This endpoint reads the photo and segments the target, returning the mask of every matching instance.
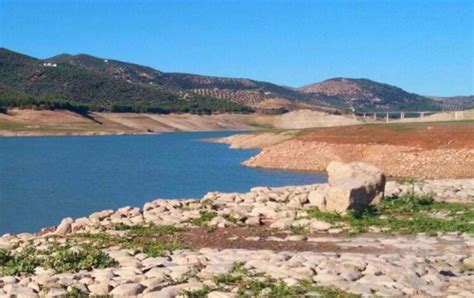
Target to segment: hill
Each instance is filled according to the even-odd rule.
[[[474,95],[470,95],[472,96],[461,96],[445,97],[441,97],[427,96],[430,98],[438,102],[440,102],[439,103],[443,110],[463,110],[470,109],[474,108]]]
[[[299,91],[309,94],[316,98],[320,97],[324,98],[331,97],[336,98],[343,101],[348,107],[352,107],[359,111],[378,110],[440,110],[441,108],[436,102],[429,98],[416,94],[408,92],[398,87],[365,79],[335,78],[298,88]]]
[[[206,76],[182,73],[167,73],[159,71],[149,67],[108,59],[103,59],[84,54],[74,55],[63,54],[45,60],[60,65],[70,65],[97,74],[104,75],[125,81],[129,83],[140,84],[145,84],[148,86],[158,86],[165,87],[172,92],[181,96],[186,97],[195,95],[222,100],[226,100],[254,107],[268,100],[280,99],[294,101],[311,102],[311,97],[289,88],[276,85],[271,83],[239,78],[229,78]],[[324,106],[329,105],[326,103],[319,103]]]
[[[349,111],[353,108],[358,111],[389,110],[429,110],[450,109],[454,107],[442,100],[430,98],[405,91],[397,87],[364,79],[337,78],[295,89],[266,82],[242,78],[227,78],[181,73],[168,73],[145,66],[83,54],[74,55],[62,54],[46,59],[39,59],[5,49],[0,47],[0,107],[31,107],[51,109],[60,108],[74,110],[83,113],[88,111],[141,112],[159,113],[182,112],[205,114],[224,112],[248,113],[256,110],[266,113],[282,113],[293,110],[310,109],[331,112]]]
[[[159,113],[180,112],[202,113],[221,112],[249,112],[253,110],[247,106],[226,100],[221,100],[192,93],[183,94],[160,84],[147,84],[139,79],[145,69],[150,73],[160,73],[150,68],[119,62],[110,64],[105,60],[85,55],[78,55],[74,63],[70,63],[67,55],[57,56],[51,59],[41,60],[0,48],[0,98],[2,106],[27,106],[66,107],[70,104],[73,108],[124,112],[155,112]],[[127,68],[121,66],[126,64]]]

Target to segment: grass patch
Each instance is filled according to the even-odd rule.
[[[160,226],[156,225],[132,225],[132,226],[121,224],[115,226],[116,230],[128,231],[130,235],[137,236],[147,236],[168,235],[172,235],[182,231],[182,229],[169,225]]]
[[[195,226],[201,226],[206,223],[210,221],[215,217],[216,217],[216,213],[207,211],[208,210],[203,210],[205,211],[200,211],[200,217],[191,220],[190,223]]]
[[[237,288],[239,297],[302,297],[309,292],[316,293],[323,297],[358,297],[360,296],[349,294],[343,291],[331,288],[320,287],[311,281],[301,281],[296,285],[291,287],[281,281],[259,274],[253,274],[244,268],[241,263],[235,263],[230,273],[217,275],[213,279],[217,286],[216,290],[228,291]]]
[[[408,234],[423,233],[434,235],[438,233],[455,232],[461,232],[474,233],[474,204],[449,203],[436,201],[430,196],[421,196],[411,193],[400,197],[387,197],[382,200],[380,204],[370,207],[361,214],[349,213],[345,216],[335,213],[320,212],[317,208],[312,208],[308,210],[308,217],[323,220],[332,224],[343,223],[347,224],[351,226],[351,233],[356,234],[368,231],[371,226],[378,227],[390,233]],[[442,214],[441,218],[436,216]]]
[[[46,251],[38,250],[31,246],[27,247],[20,252],[14,254],[10,251],[4,250],[0,250],[0,276],[7,276],[18,275],[24,273],[33,273],[36,267],[41,267],[54,269],[58,273],[73,271],[90,270],[97,268],[107,268],[116,266],[117,262],[108,255],[97,248],[90,245],[82,245],[78,247],[72,247],[68,244],[62,245],[54,244],[51,249]]]
[[[97,268],[99,269],[111,267],[115,267],[118,263],[107,254],[103,252],[99,249],[90,245],[84,245],[79,249],[73,249],[68,244],[64,245],[54,245],[52,249],[40,264],[46,268],[51,268],[58,272],[62,272],[86,270],[91,270]]]
[[[39,266],[39,262],[36,257],[35,251],[32,247],[28,247],[20,252],[14,255],[11,251],[0,249],[0,276],[10,276],[17,275],[21,273],[33,273],[35,268]]]
[[[212,290],[210,287],[206,286],[205,285],[202,289],[196,290],[185,290],[181,291],[179,297],[194,298],[205,298]]]
[[[119,246],[125,249],[131,249],[138,252],[142,252],[153,257],[165,255],[167,252],[185,248],[176,238],[176,234],[182,231],[182,229],[171,226],[163,226],[151,225],[147,226],[141,225],[130,226],[124,225],[117,225],[115,230],[127,231],[126,236],[116,236],[103,233],[96,234],[86,233],[74,235],[83,240],[87,240],[92,244],[101,247]]]
[[[404,178],[400,178],[395,181],[399,183],[399,184],[406,185],[415,185],[413,184],[417,183],[424,181],[419,179],[414,178],[406,177]]]
[[[245,281],[239,285],[239,297],[255,297],[259,296],[272,297],[303,297],[308,293],[313,293],[322,297],[335,298],[341,298],[345,297],[349,298],[356,297],[360,297],[359,295],[351,294],[338,289],[326,287],[321,287],[310,281],[300,281],[297,285],[290,287],[286,283],[268,278],[263,280],[257,279],[252,279]]]

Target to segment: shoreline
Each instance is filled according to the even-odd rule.
[[[337,292],[341,295],[373,295],[406,296],[415,295],[444,296],[452,294],[468,298],[473,289],[469,267],[473,266],[474,235],[465,231],[440,232],[430,236],[421,232],[405,235],[396,232],[387,236],[383,229],[370,225],[367,230],[351,236],[347,234],[354,227],[311,216],[317,195],[326,192],[327,184],[312,184],[303,186],[267,187],[255,187],[246,193],[227,193],[211,192],[196,200],[155,200],[138,207],[125,206],[116,210],[102,210],[81,218],[65,218],[57,226],[37,235],[26,233],[0,236],[0,249],[8,249],[21,256],[22,250],[27,250],[30,258],[52,258],[57,261],[52,269],[48,262],[28,274],[0,276],[0,294],[13,295],[64,295],[77,292],[90,295],[134,296],[143,297],[174,297],[186,290],[203,291],[211,297],[233,297],[232,289],[248,290],[248,286],[240,282],[258,280],[268,287],[279,286],[290,292],[295,287],[303,287],[304,292],[325,294]],[[474,179],[415,182],[411,185],[389,182],[385,187],[386,196],[397,195],[402,197],[413,189],[418,197],[434,191],[436,201],[468,207],[473,203]],[[72,250],[77,259],[92,255],[99,256],[102,267],[77,270],[60,269],[61,260],[56,257],[58,252],[69,255]],[[451,190],[464,188],[464,194]],[[248,295],[258,296],[260,289]],[[235,277],[239,282],[234,284]]]

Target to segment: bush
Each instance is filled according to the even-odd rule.
[[[67,244],[63,245],[55,244],[50,251],[39,251],[30,246],[17,253],[13,254],[9,251],[5,250],[0,250],[0,276],[6,276],[17,275],[23,273],[33,273],[36,267],[41,266],[41,267],[54,269],[58,273],[70,271],[89,270],[97,268],[104,268],[117,266],[117,262],[108,255],[97,248],[87,245],[83,245],[77,248],[73,248]]]

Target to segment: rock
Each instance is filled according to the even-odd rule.
[[[377,168],[368,164],[360,162],[356,162],[345,164],[338,162],[331,162],[327,168],[329,184],[330,186],[326,199],[326,211],[333,212],[337,212],[344,214],[350,210],[354,210],[358,212],[362,211],[368,207],[371,203],[376,203],[381,200],[384,194],[384,190],[386,179],[384,174]]]
[[[88,288],[83,284],[79,282],[75,282],[74,284],[67,287],[67,291],[69,292],[73,291],[77,291],[84,294],[88,294],[89,292]]]
[[[247,241],[259,241],[260,239],[260,237],[258,236],[248,236],[250,237],[245,237],[244,240]]]
[[[278,229],[282,230],[287,228],[290,227],[294,220],[289,218],[284,218],[279,220],[278,220],[272,223],[270,226],[271,229]]]
[[[207,298],[234,298],[239,296],[235,293],[231,293],[220,291],[212,291],[214,292],[210,292],[207,296]]]
[[[46,297],[56,297],[63,296],[67,295],[67,291],[65,289],[61,288],[49,288],[46,293]]]
[[[331,229],[332,225],[331,224],[324,221],[317,220],[313,220],[311,223],[311,229],[314,231],[326,231],[330,229]]]
[[[291,235],[287,237],[286,236],[286,241],[303,241],[307,240],[307,237],[303,235]]]
[[[19,287],[13,287],[9,290],[7,292],[7,296],[14,297],[35,297],[39,295],[32,289],[28,287],[21,286]]]
[[[223,274],[227,274],[231,271],[234,266],[234,263],[228,263],[210,264],[203,269],[198,275],[202,278],[207,278],[211,279],[214,275],[215,276]]]
[[[329,190],[329,186],[326,184],[322,184],[318,189],[309,193],[308,198],[309,202],[309,206],[313,206],[317,207],[320,211],[325,211],[326,209],[326,200],[327,194]]]
[[[150,279],[142,280],[140,283],[147,288],[147,291],[154,291],[160,288],[164,284],[163,279],[159,278],[148,278]]]
[[[142,285],[138,283],[127,283],[118,286],[111,291],[112,296],[135,296],[139,294],[143,291],[145,287]]]
[[[145,298],[149,297],[151,298],[155,297],[166,298],[173,298],[177,296],[178,294],[184,290],[189,291],[194,291],[199,290],[203,288],[203,284],[198,282],[189,282],[191,283],[180,284],[171,286],[164,288],[159,291],[149,292],[142,296]]]
[[[102,283],[99,283],[88,285],[89,292],[93,295],[101,296],[102,295],[108,295],[110,292],[112,288],[110,285],[104,282],[100,282]]]
[[[473,270],[474,272],[474,257],[469,257],[463,260],[463,265],[464,269],[469,270]]]
[[[65,235],[71,232],[72,230],[71,226],[73,222],[73,219],[69,217],[63,219],[56,229],[54,233],[58,235]]]
[[[245,224],[251,226],[259,226],[261,224],[261,220],[260,217],[250,217],[245,220]]]
[[[89,218],[83,217],[75,220],[71,225],[72,232],[74,232],[86,229],[88,226],[92,225],[92,222],[88,219]]]
[[[317,275],[313,276],[313,280],[318,283],[329,283],[343,280],[343,278],[336,274],[331,273],[327,272],[319,272]]]
[[[108,217],[114,213],[113,210],[105,210],[97,212],[91,214],[89,217],[90,220],[93,221],[101,221]]]
[[[217,216],[212,219],[206,224],[210,227],[216,227],[221,228],[232,227],[236,225],[230,221],[226,220],[224,217],[220,216]]]
[[[8,284],[13,284],[17,283],[18,280],[17,279],[15,276],[6,276],[2,278],[1,279],[5,285]]]

